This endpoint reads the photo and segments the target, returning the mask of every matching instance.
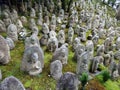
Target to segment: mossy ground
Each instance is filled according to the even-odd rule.
[[[55,90],[56,85],[56,81],[51,77],[49,77],[50,71],[50,66],[52,55],[52,53],[46,51],[46,47],[42,47],[44,51],[45,58],[44,59],[45,66],[42,73],[40,75],[36,76],[30,76],[26,73],[20,70],[21,61],[23,56],[24,50],[24,41],[19,41],[15,43],[16,45],[16,47],[12,50],[10,52],[11,56],[11,60],[10,60],[9,64],[5,65],[0,65],[0,70],[1,68],[2,72],[3,79],[7,77],[12,75],[16,77],[22,82],[26,89],[33,90]],[[100,79],[93,79],[92,81],[91,79],[86,87],[86,90],[94,89],[95,90],[120,90],[120,87],[117,86],[120,86],[120,79],[115,80],[117,81],[112,81],[110,80],[104,83],[100,81],[98,80]],[[74,52],[72,52],[72,45],[69,45],[69,51],[68,64],[63,66],[63,73],[66,72],[71,72],[75,73],[76,71],[76,63],[74,59],[73,58]],[[112,15],[110,16],[115,16],[114,12],[109,6],[108,9],[108,13]],[[101,38],[99,41],[99,44],[103,44],[103,40]],[[87,36],[91,34],[89,30],[86,35]],[[2,36],[6,37],[6,34],[4,33],[2,33]],[[26,27],[28,31],[28,25],[25,25],[25,29]],[[69,29],[66,29],[66,35],[68,30]],[[60,29],[58,26],[57,31]],[[39,37],[41,37],[41,34],[39,34]],[[41,29],[41,27],[37,27],[40,29]],[[82,43],[85,44],[85,43],[86,42]],[[96,56],[96,51],[95,54]]]
[[[44,61],[45,65],[43,70],[41,74],[37,76],[30,76],[26,73],[20,70],[21,61],[23,56],[24,50],[24,41],[19,41],[15,43],[15,47],[16,46],[14,49],[10,51],[11,57],[11,58],[10,62],[6,65],[0,65],[0,70],[1,68],[2,72],[3,79],[7,77],[12,75],[16,77],[22,82],[26,89],[27,88],[31,90],[55,90],[56,85],[56,81],[51,77],[49,76],[50,74],[50,65],[52,57],[52,55],[53,53],[46,51],[46,47],[42,47],[44,51],[44,57],[45,55]],[[75,74],[76,68],[76,63],[73,59],[73,53],[71,49],[72,49],[70,45],[69,49],[70,53],[69,51],[68,64],[63,66],[63,72],[74,72]],[[6,34],[4,33],[1,34],[5,37],[6,37]]]

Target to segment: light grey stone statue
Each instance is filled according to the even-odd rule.
[[[60,30],[58,33],[57,39],[58,39],[59,44],[64,44],[65,42],[65,35],[64,30]]]
[[[50,65],[50,73],[55,80],[59,80],[62,75],[62,64],[60,60],[57,60],[53,61]]]
[[[0,32],[6,32],[6,28],[5,24],[1,19],[0,21]]]
[[[17,29],[18,34],[19,33],[23,27],[21,20],[17,19],[16,23]]]
[[[88,66],[90,61],[89,60],[89,52],[85,52],[87,51],[83,52],[79,57],[79,61],[78,59],[77,64],[76,72],[78,75],[82,75],[82,73],[85,73],[83,72],[88,73],[89,71]]]
[[[24,86],[23,85],[17,78],[13,76],[10,76],[6,78],[0,83],[0,90],[25,90]]]
[[[76,50],[77,46],[80,44],[80,40],[79,37],[76,37],[73,41],[72,45],[73,51]]]
[[[42,26],[42,31],[44,34],[48,34],[49,32],[49,28],[47,24],[45,22]]]
[[[59,60],[63,63],[61,64],[67,64],[68,56],[68,44],[64,44],[59,48],[57,48],[53,55],[52,59],[53,61],[55,60]]]
[[[20,19],[23,25],[24,25],[28,22],[26,17],[25,16],[21,16]]]
[[[10,60],[11,56],[10,58],[10,50],[8,45],[5,39],[0,35],[0,63],[3,64],[7,64]]]
[[[34,75],[32,76],[39,75],[42,71],[43,66],[44,68],[44,55],[43,51],[40,47],[36,46],[30,46],[32,47],[27,47],[29,48],[25,49],[22,61],[21,68],[22,71],[25,71],[29,73],[29,75]]]
[[[60,78],[57,83],[56,90],[65,90],[63,89],[68,90],[78,90],[78,86],[79,82],[76,75],[75,74],[70,72],[67,72],[63,74]]]
[[[49,38],[47,34],[43,35],[40,39],[40,45],[47,46],[48,41],[48,37]]]
[[[34,34],[33,33],[30,37],[26,37],[25,42],[25,49],[32,46],[36,45],[36,46],[40,47],[40,45],[38,37]]]
[[[36,12],[34,8],[31,8],[30,17],[35,18],[36,16]]]
[[[74,31],[72,27],[69,27],[68,34],[68,43],[71,44],[72,44],[73,41]]]
[[[7,43],[10,49],[10,50],[14,49],[15,45],[13,40],[12,39],[7,37],[6,40]]]
[[[16,25],[12,24],[10,24],[7,29],[7,37],[10,38],[14,41],[18,41],[18,38],[17,29]]]
[[[38,17],[39,15],[37,22],[38,25],[42,26],[43,22],[42,13],[39,13]]]
[[[48,39],[47,48],[49,51],[54,52],[58,47],[58,41],[56,37],[53,37]]]

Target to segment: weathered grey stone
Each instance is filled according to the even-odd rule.
[[[10,49],[10,50],[14,49],[15,45],[13,40],[10,38],[6,38],[6,41]]]
[[[83,52],[79,57],[79,61],[78,59],[77,64],[76,72],[78,75],[82,75],[83,72],[88,73],[89,71],[88,70],[88,66],[90,61],[88,60],[90,60],[89,57],[89,52],[85,52],[87,51]]]
[[[116,16],[117,20],[120,20],[120,5],[119,8],[118,8]]]
[[[60,60],[57,60],[53,61],[50,65],[50,73],[55,80],[59,80],[62,75],[62,64]]]
[[[51,18],[51,22],[50,25],[54,25],[55,28],[56,26],[56,17],[54,13]]]
[[[73,41],[74,31],[72,27],[69,27],[68,34],[68,42],[70,45]]]
[[[59,60],[63,63],[61,64],[67,64],[68,56],[68,45],[67,44],[63,44],[60,48],[57,48],[53,55],[52,59],[53,61],[55,60]]]
[[[49,17],[48,15],[47,17],[48,13],[44,18],[44,22],[48,25],[50,24]]]
[[[107,30],[105,30],[101,28],[100,27],[98,34],[98,35],[100,39],[104,39],[106,36],[106,32],[105,31]]]
[[[5,17],[7,17],[2,20],[4,21],[6,27],[8,27],[11,23],[12,25],[12,22],[10,18],[10,17],[7,16],[9,16],[7,12],[5,12]]]
[[[65,35],[64,30],[60,30],[58,33],[57,39],[58,39],[59,44],[64,44],[65,42]]]
[[[44,45],[43,46],[45,45],[46,46],[48,42],[48,35],[46,34],[42,36],[40,40],[40,45]]]
[[[31,8],[30,17],[35,18],[36,17],[36,13],[34,8]]]
[[[13,76],[11,76],[6,78],[1,82],[0,86],[0,90],[25,90],[24,86],[23,85],[18,79]]]
[[[96,45],[98,44],[99,36],[98,35],[94,35],[92,38],[92,40],[95,46]]]
[[[58,41],[56,37],[53,37],[48,39],[47,48],[49,51],[54,52],[58,47]]]
[[[29,47],[26,49],[25,49],[22,61],[21,68],[22,71],[25,71],[29,73],[29,75],[37,75],[41,73],[42,71],[43,66],[44,68],[44,55],[43,50],[39,47],[34,45],[34,46]]]
[[[3,19],[4,22],[6,27],[8,27],[11,23],[12,25],[12,22],[10,18],[6,18],[8,19]]]
[[[14,9],[13,9],[10,15],[11,17],[12,22],[14,22],[15,23],[18,18],[18,14],[16,10]]]
[[[22,28],[20,32],[18,34],[18,39],[21,40],[25,40],[26,36],[27,36],[27,32],[25,28]]]
[[[60,79],[59,79],[57,83],[56,90],[65,90],[63,89],[68,90],[78,90],[78,85],[79,83],[77,77],[74,73],[68,72],[66,72],[66,73],[62,75]]]
[[[25,16],[21,16],[20,19],[23,24],[23,25],[27,23],[28,22],[26,17]]]
[[[30,37],[26,37],[25,42],[25,49],[32,46],[36,45],[36,46],[40,47],[40,45],[38,37],[37,38],[36,34],[32,34]]]
[[[98,67],[99,63],[99,56],[94,57],[91,61],[91,72],[94,73],[95,73]]]
[[[0,63],[3,64],[7,64],[9,61],[11,57],[10,56],[10,52],[9,47],[5,39],[0,35]]]
[[[69,25],[70,27],[74,27],[75,25],[74,15],[72,14],[69,18]]]
[[[85,46],[82,44],[78,44],[75,50],[74,59],[76,61],[80,60],[79,59],[79,57],[85,50]]]
[[[64,10],[62,8],[59,12],[59,16],[62,21],[64,18]]]
[[[18,38],[17,29],[16,25],[12,24],[11,23],[8,27],[7,32],[7,37],[12,39],[14,41],[18,41]]]
[[[116,41],[116,49],[118,50],[120,47],[120,37],[118,37]]]
[[[75,51],[77,47],[80,43],[80,40],[77,36],[73,41],[72,47],[74,52],[74,49]]]
[[[34,19],[32,17],[29,21],[29,28],[32,29],[35,25],[36,27],[36,23]]]
[[[77,25],[75,29],[75,32],[78,36],[80,32],[80,25]]]
[[[110,58],[111,58],[110,54],[105,54],[104,57],[104,64],[105,66],[109,66],[110,62]]]
[[[49,33],[49,37],[52,38],[56,38],[57,35],[55,31],[53,30],[52,29]]]
[[[17,31],[19,33],[23,27],[22,23],[19,19],[16,21]]]
[[[42,31],[44,34],[48,34],[49,33],[49,29],[47,24],[45,22],[42,26]]]
[[[39,13],[39,16],[37,22],[38,25],[42,26],[43,22],[42,13]]]
[[[110,63],[109,69],[111,77],[115,77],[114,73],[117,69],[118,68],[116,63],[114,61]]]
[[[104,54],[105,48],[103,44],[99,46],[98,47],[96,54],[98,56],[103,56]]]
[[[33,26],[32,29],[32,33],[36,35],[37,36],[39,32],[38,27],[37,26]]]
[[[118,51],[114,53],[114,55],[115,59],[116,59],[120,60],[120,48]]]
[[[6,28],[5,24],[1,19],[0,21],[0,32],[6,32]]]
[[[86,43],[86,49],[89,53],[90,57],[90,59],[93,58],[94,50],[94,45],[92,40],[88,40]],[[92,38],[92,37],[91,36],[91,38]]]

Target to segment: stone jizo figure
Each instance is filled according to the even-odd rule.
[[[80,44],[80,40],[77,36],[73,41],[72,45],[73,49],[73,51],[76,50],[77,46]]]
[[[6,40],[7,43],[10,49],[10,50],[14,49],[15,45],[13,40],[12,39],[7,37]]]
[[[53,61],[55,60],[59,60],[63,63],[61,64],[67,64],[68,56],[68,44],[64,44],[59,48],[57,48],[53,55],[52,59]]]
[[[8,27],[7,32],[7,37],[12,39],[14,41],[18,41],[18,38],[17,29],[16,25],[12,24],[11,23]]]
[[[27,47],[29,48],[25,49],[22,61],[21,68],[22,71],[25,71],[29,73],[29,75],[31,75],[35,76],[41,73],[42,71],[43,66],[44,68],[44,63],[43,59],[44,61],[44,56],[43,52],[41,48],[37,46],[30,46],[32,47]]]
[[[65,34],[64,30],[60,30],[58,33],[58,34],[57,38],[60,45],[64,44],[65,42]]]
[[[31,35],[30,37],[26,37],[25,42],[25,49],[29,47],[34,46],[34,45],[40,47],[40,45],[38,37],[37,38],[36,34]]]
[[[23,27],[22,22],[18,19],[16,23],[17,29],[18,31],[17,32],[19,33]]]
[[[0,90],[25,90],[24,86],[23,85],[16,77],[12,76],[5,78],[0,84]]]
[[[72,27],[70,27],[68,31],[68,42],[70,45],[73,41],[74,31]]]
[[[34,8],[31,8],[31,10],[30,17],[35,18],[36,17],[36,13]]]
[[[0,32],[6,32],[6,28],[5,24],[1,19],[0,21]]]
[[[53,61],[50,65],[50,73],[55,80],[59,80],[62,75],[62,64],[60,60],[57,60]]]
[[[82,75],[83,72],[88,73],[88,66],[90,61],[89,60],[89,52],[85,52],[87,51],[83,52],[80,56],[78,61],[77,62],[77,67],[76,72],[78,75]]]
[[[36,27],[36,23],[34,19],[32,19],[34,18],[30,19],[29,24],[29,28],[32,29],[35,25]]]
[[[10,60],[11,56],[10,58],[10,50],[8,45],[5,39],[0,35],[0,63],[3,64],[7,64]]]
[[[42,30],[43,34],[48,34],[49,32],[49,28],[47,24],[45,22],[42,26]]]
[[[47,48],[49,51],[54,52],[58,47],[58,41],[56,37],[53,37],[48,39]]]
[[[46,46],[48,42],[48,38],[49,38],[47,34],[43,35],[40,39],[40,45]]]
[[[67,72],[61,76],[57,83],[56,90],[65,90],[63,89],[68,90],[78,90],[78,86],[79,82],[76,75],[75,74],[70,72]]]

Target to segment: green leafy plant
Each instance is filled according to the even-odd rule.
[[[108,70],[104,70],[102,73],[104,83],[105,82],[109,79],[110,79],[110,74]]]
[[[83,74],[82,72],[82,77],[81,75],[79,79],[81,82],[82,86],[82,90],[85,90],[85,86],[88,81],[88,74],[84,72]]]
[[[105,82],[104,85],[106,89],[107,90],[120,90],[120,88],[117,82],[110,80],[109,80]]]

